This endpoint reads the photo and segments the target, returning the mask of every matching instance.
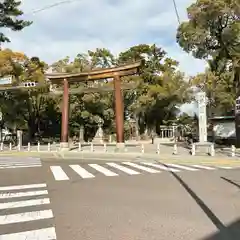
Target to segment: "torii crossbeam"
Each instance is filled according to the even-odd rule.
[[[141,61],[121,66],[110,68],[101,69],[78,73],[49,73],[45,74],[46,78],[53,84],[57,84],[58,85],[63,84],[63,94],[62,115],[61,138],[61,145],[60,143],[61,149],[65,150],[69,149],[68,136],[68,131],[69,109],[69,84],[73,83],[91,81],[102,80],[112,78],[114,79],[115,106],[115,119],[116,123],[117,143],[118,147],[124,146],[124,110],[122,94],[121,85],[121,77],[132,75],[139,73],[139,69],[141,65]]]

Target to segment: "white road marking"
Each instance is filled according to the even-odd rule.
[[[108,169],[101,166],[97,164],[88,164],[89,166],[100,172],[106,176],[117,176],[119,175],[109,170]]]
[[[3,167],[14,166],[18,167],[19,166],[30,166],[37,165],[41,166],[41,164],[39,163],[20,163],[6,164],[1,164],[0,162],[0,166]]]
[[[0,239],[3,240],[52,240],[57,238],[56,235],[55,229],[53,226],[52,228],[48,228],[35,230],[23,232],[15,233],[10,234],[0,235]]]
[[[173,164],[164,164],[168,166],[177,168],[186,170],[191,171],[198,171],[198,169],[193,168],[181,165]]]
[[[69,180],[69,178],[60,166],[50,166],[50,168],[54,176],[55,180],[60,181],[65,180]]]
[[[30,165],[16,166],[12,165],[14,166],[8,166],[4,167],[0,166],[0,169],[4,169],[17,168],[26,168],[37,167],[41,167],[41,165]]]
[[[10,224],[15,223],[25,222],[37,220],[53,218],[53,214],[51,210],[43,210],[41,211],[27,212],[15,214],[5,215],[0,216],[0,225]]]
[[[25,163],[30,164],[39,164],[42,162],[38,161],[17,161],[11,162],[13,161],[8,161],[4,162],[0,161],[0,164],[3,165],[16,164],[14,165],[27,164]]]
[[[9,162],[20,161],[41,161],[40,158],[31,158],[27,157],[23,158],[19,158],[11,157],[13,158],[8,157],[10,158],[0,158],[0,162],[9,161]]]
[[[50,204],[50,202],[49,198],[44,198],[42,199],[27,200],[16,202],[10,202],[4,203],[0,203],[0,210],[3,209],[8,209],[24,207],[33,206],[41,205]],[[0,238],[1,240],[1,236]]]
[[[39,167],[43,166],[42,165],[40,158],[33,158],[28,157],[24,158],[0,158],[0,169],[4,169],[19,168]]]
[[[181,171],[173,168],[168,167],[158,164],[143,162],[142,164],[149,166],[150,166],[161,169],[162,170],[175,172],[179,172]]]
[[[46,190],[41,190],[37,191],[25,192],[7,193],[9,192],[4,193],[0,193],[0,199],[11,198],[25,197],[32,196],[47,195],[48,193],[48,191]]]
[[[114,163],[105,163],[110,166],[126,173],[130,175],[137,175],[141,173],[138,172],[133,170],[118,164]]]
[[[37,188],[43,188],[47,187],[47,185],[43,183],[44,184],[34,184],[24,185],[8,186],[0,187],[0,191],[3,191],[8,190],[6,191],[13,190],[20,190],[24,189]]]
[[[133,163],[129,162],[123,162],[123,164],[136,168],[150,173],[158,173],[161,171],[153,169],[143,166]]]
[[[215,168],[207,166],[199,165],[191,165],[194,167],[202,169],[211,170],[215,170]]]
[[[71,168],[78,174],[83,178],[92,178],[96,177],[94,175],[90,173],[79,165],[70,165]]]
[[[233,169],[233,167],[225,166],[220,166],[217,168],[226,169]]]
[[[28,159],[29,161],[29,158],[25,157],[27,158],[19,157],[2,157],[1,156],[0,161],[10,161],[14,160],[19,161],[20,160],[24,160]]]

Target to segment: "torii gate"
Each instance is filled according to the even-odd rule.
[[[45,74],[46,78],[53,84],[57,84],[58,85],[63,84],[63,95],[62,112],[61,135],[61,141],[60,146],[62,150],[69,150],[68,135],[68,131],[69,109],[69,84],[79,82],[83,82],[101,80],[112,78],[114,79],[115,106],[115,119],[116,123],[117,143],[117,148],[121,148],[124,147],[124,110],[122,94],[121,87],[121,77],[137,74],[141,65],[141,61],[117,67],[109,68],[94,70],[88,72],[74,73],[49,73]]]

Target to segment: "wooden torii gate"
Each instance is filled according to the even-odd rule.
[[[115,107],[116,135],[117,133],[117,147],[119,148],[124,147],[124,110],[122,94],[121,85],[121,77],[137,74],[141,65],[141,61],[125,65],[116,67],[94,70],[88,72],[74,73],[49,73],[45,74],[46,78],[53,84],[59,85],[63,84],[63,95],[62,112],[61,135],[61,141],[60,145],[61,149],[65,150],[69,149],[68,136],[68,131],[69,109],[69,84],[73,83],[82,82],[102,80],[113,78],[114,80]]]

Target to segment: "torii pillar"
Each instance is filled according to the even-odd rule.
[[[122,93],[121,86],[121,79],[118,73],[115,73],[114,76],[114,85],[115,103],[115,115],[116,127],[116,131],[117,149],[125,148],[124,147],[124,109]]]
[[[115,106],[115,119],[116,123],[117,149],[121,149],[124,148],[124,110],[122,93],[121,86],[121,79],[118,73],[117,72],[114,76],[114,84]],[[61,150],[69,150],[68,133],[69,108],[69,84],[67,79],[63,79],[63,93],[62,110],[62,114],[61,135],[61,141],[60,146]]]
[[[63,150],[69,150],[68,134],[68,130],[69,112],[69,84],[67,79],[65,78],[63,81],[63,94],[62,109],[62,113],[61,134],[61,138],[60,149]]]

